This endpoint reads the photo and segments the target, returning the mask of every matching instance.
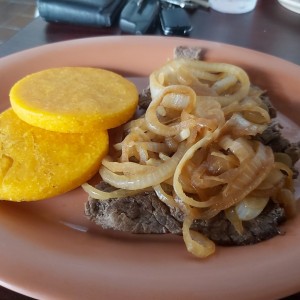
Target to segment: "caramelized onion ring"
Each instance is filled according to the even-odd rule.
[[[185,125],[181,123],[174,125],[169,126],[161,123],[157,117],[156,112],[157,108],[161,105],[161,103],[166,95],[172,94],[173,101],[180,101],[180,97],[189,97],[189,105],[186,106],[185,111],[188,112],[192,111],[194,109],[196,102],[196,95],[194,91],[190,88],[186,86],[170,86],[170,87],[163,89],[161,93],[158,95],[156,99],[153,99],[146,112],[145,117],[146,124],[149,130],[157,134],[168,137],[178,135]],[[194,125],[190,121],[190,126]]]
[[[249,92],[250,87],[250,83],[249,78],[246,72],[242,69],[236,66],[224,63],[214,63],[202,61],[198,61],[185,59],[176,59],[170,61],[158,70],[153,72],[150,76],[150,88],[152,97],[156,98],[159,93],[167,86],[169,81],[168,76],[173,77],[175,73],[180,78],[180,68],[186,68],[196,79],[200,69],[202,73],[205,72],[216,74],[221,73],[230,74],[233,76],[235,76],[240,83],[240,88],[232,94],[223,96],[205,96],[205,100],[216,100],[223,106],[229,105],[231,102],[239,101],[245,97]],[[198,96],[201,98],[202,96]]]
[[[141,189],[157,185],[173,176],[175,170],[177,165],[183,156],[186,150],[186,147],[184,143],[180,144],[176,153],[168,160],[164,162],[153,170],[146,172],[142,175],[141,174],[123,175],[116,174],[112,172],[102,165],[99,172],[104,181],[117,188],[132,190]]]

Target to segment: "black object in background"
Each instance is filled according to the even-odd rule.
[[[161,7],[160,18],[161,25],[164,35],[181,35],[185,36],[189,34],[192,29],[192,25],[188,14],[185,9],[184,9],[180,7],[174,7],[170,6],[172,7]]]
[[[126,2],[123,0],[63,0],[38,0],[37,5],[40,16],[48,22],[63,23],[87,26],[100,27],[110,27],[113,23],[119,14],[121,10]]]
[[[137,34],[143,34],[147,32],[156,21],[160,10],[160,5],[159,1],[155,0],[130,0],[123,9],[120,16],[120,20],[119,25],[121,30],[126,33]]]

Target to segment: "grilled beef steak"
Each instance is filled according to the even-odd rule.
[[[155,233],[160,234],[164,233],[181,234],[182,230],[183,214],[180,210],[171,209],[158,199],[154,191],[152,192],[145,192],[135,196],[126,197],[119,199],[110,199],[105,201],[101,201],[90,198],[85,206],[85,213],[89,219],[104,228],[107,228],[134,233]],[[202,233],[219,245],[243,245],[252,244],[269,239],[280,233],[279,225],[286,219],[284,209],[269,200],[269,203],[262,213],[256,218],[252,220],[243,222],[244,234],[239,234],[231,223],[222,212],[213,218],[208,220],[195,220],[192,228]],[[280,152],[288,154],[293,164],[300,158],[300,143],[291,143],[281,135],[281,125],[273,121],[264,132],[255,138],[264,144],[270,146],[274,152]],[[147,109],[150,103],[151,99],[149,88],[147,88],[141,92],[139,105],[141,109]],[[274,118],[276,115],[276,111],[270,102],[267,96],[263,98],[268,107],[270,115]],[[109,190],[112,188],[103,182],[96,187],[102,190]],[[294,170],[295,178],[298,171]]]
[[[183,213],[177,209],[172,210],[166,205],[158,199],[155,193],[151,191],[132,196],[116,199],[112,199],[101,201],[90,198],[85,206],[85,212],[89,219],[104,228],[112,229],[134,233],[153,233],[160,234],[164,233],[181,234],[182,230]],[[285,216],[284,209],[271,202],[260,215],[253,220],[243,222],[244,231],[241,236],[222,212],[210,220],[200,220],[194,221],[192,228],[204,234],[217,244],[222,245],[242,245],[253,244],[270,238],[280,233],[279,224],[285,220]],[[97,187],[102,190],[107,191],[112,188],[102,181]]]
[[[85,206],[85,213],[88,218],[100,226],[106,228],[134,233],[153,233],[160,234],[164,233],[181,234],[184,215],[179,209],[171,209],[165,204],[159,200],[154,191],[150,191],[133,196],[102,201],[91,198],[89,198]],[[269,239],[276,235],[280,234],[279,226],[286,218],[284,209],[270,200],[269,203],[258,217],[249,221],[243,221],[243,233],[239,234],[223,212],[208,220],[195,220],[192,226],[193,229],[202,233],[219,245],[241,245],[254,244],[261,241]],[[293,164],[300,158],[300,143],[291,143],[281,135],[281,128],[278,123],[272,122],[270,126],[260,135],[255,138],[264,144],[270,146],[274,152],[282,152],[289,155]],[[174,57],[184,57],[199,60],[202,53],[200,48],[177,47],[174,52]],[[139,109],[147,109],[151,101],[151,96],[149,87],[141,91],[139,102]],[[262,98],[268,110],[271,119],[276,117],[276,111],[268,98],[265,94]],[[104,182],[101,182],[96,188],[105,191],[111,191],[113,188]],[[297,176],[296,169],[293,174]]]
[[[155,233],[159,234],[164,233],[181,234],[182,230],[183,214],[180,210],[173,210],[158,199],[154,191],[119,199],[110,199],[105,201],[101,201],[90,198],[86,204],[85,208],[85,212],[88,218],[104,228],[107,228],[135,233]],[[239,234],[231,223],[222,212],[213,218],[208,220],[195,220],[192,228],[202,233],[219,245],[243,245],[252,244],[269,239],[280,233],[279,225],[285,220],[285,211],[279,205],[269,201],[269,204],[259,216],[252,220],[243,222],[244,234]],[[289,155],[293,164],[300,158],[300,143],[291,143],[281,135],[281,125],[273,121],[268,128],[261,134],[255,137],[264,144],[270,146],[274,152],[281,152]],[[151,97],[149,87],[141,92],[139,104],[141,109],[147,109],[151,101]],[[268,107],[269,113],[273,119],[276,115],[276,111],[267,97],[264,97],[264,101]],[[96,187],[102,190],[112,189],[106,183],[102,182]],[[294,176],[297,177],[297,171],[294,169]]]

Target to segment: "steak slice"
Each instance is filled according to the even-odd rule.
[[[116,199],[116,198],[103,201],[90,198],[85,205],[85,213],[87,217],[101,227],[105,228],[134,233],[151,233],[160,234],[165,233],[182,234],[182,229],[183,213],[176,209],[171,209],[158,199],[154,191],[151,191],[132,196]],[[280,234],[279,226],[285,219],[284,209],[271,201],[262,213],[256,219],[243,222],[244,227],[244,231],[242,235],[238,233],[223,212],[211,219],[207,220],[195,220],[192,228],[202,233],[219,245],[241,245],[254,244]],[[111,189],[103,182],[96,187],[102,190]]]
[[[271,238],[281,233],[279,226],[282,223],[286,220],[285,212],[283,208],[269,200],[269,203],[260,215],[254,219],[247,221],[243,221],[243,233],[239,234],[229,220],[225,216],[223,211],[213,218],[209,220],[195,220],[193,228],[197,229],[217,244],[220,245],[230,246],[235,245],[248,245],[257,243]]]
[[[300,141],[292,143],[282,135],[282,127],[279,122],[273,121],[275,122],[271,122],[262,134],[258,134],[255,138],[264,144],[272,148],[273,152],[278,153],[283,153],[289,156],[292,165],[293,175],[294,179],[298,177],[299,173],[297,169],[294,166],[300,157]]]
[[[141,93],[139,94],[139,98],[138,105],[140,109],[142,109],[146,110],[149,106],[152,100],[151,95],[150,89],[148,86],[147,88],[143,89]]]
[[[198,47],[182,46],[184,45],[176,47],[175,46],[174,53],[174,58],[184,58],[196,60],[200,60],[203,59],[203,49]]]
[[[138,195],[121,198],[113,198],[106,201],[94,199],[89,197],[89,199],[85,206],[85,213],[89,219],[104,228],[108,228],[123,231],[135,233],[155,233],[159,234],[164,233],[169,233],[180,234],[182,225],[170,212],[169,208],[157,198],[155,192],[145,192]],[[103,191],[111,192],[114,188],[102,181],[96,187]]]

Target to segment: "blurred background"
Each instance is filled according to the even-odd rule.
[[[36,0],[0,0],[0,45],[17,33],[20,29],[24,27],[34,19],[38,14],[36,7]]]

